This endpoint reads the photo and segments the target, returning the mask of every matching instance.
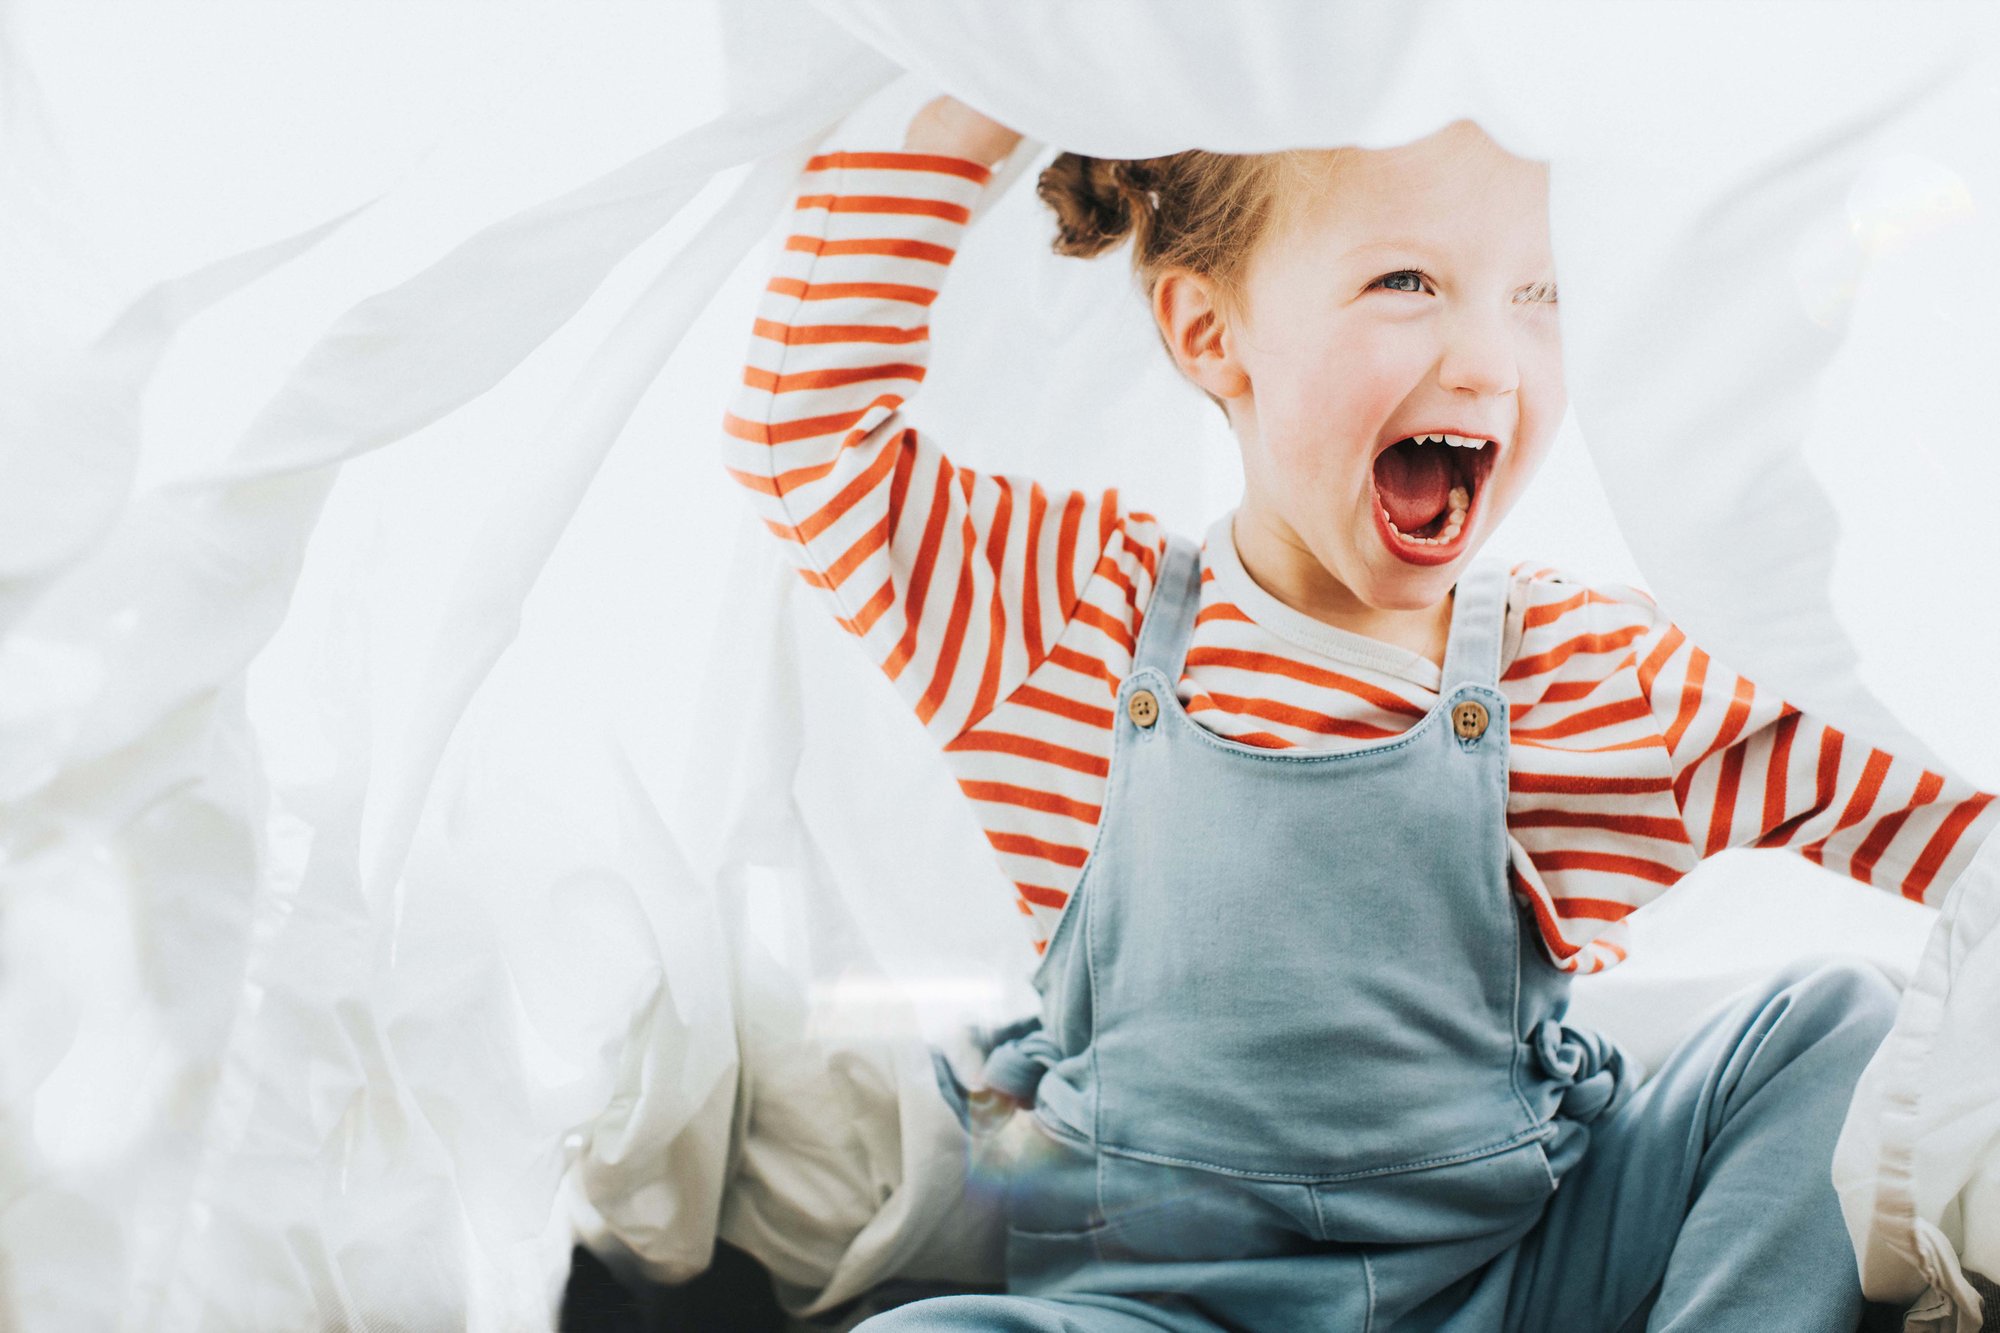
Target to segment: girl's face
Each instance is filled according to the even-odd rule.
[[[1261,243],[1246,272],[1243,308],[1220,322],[1217,364],[1228,361],[1231,415],[1244,452],[1247,520],[1267,539],[1309,554],[1361,604],[1385,611],[1436,606],[1537,469],[1566,410],[1547,210],[1547,167],[1506,153],[1469,121],[1460,121],[1419,142],[1387,150],[1342,150],[1321,193]],[[1487,441],[1477,450],[1441,443],[1398,443],[1441,432]],[[1438,538],[1413,543],[1397,530]],[[1468,511],[1451,523],[1460,497]]]

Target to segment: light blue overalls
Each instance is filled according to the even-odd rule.
[[[1650,1081],[1607,1039],[1565,1024],[1569,975],[1553,966],[1507,876],[1508,706],[1497,687],[1507,571],[1493,559],[1474,561],[1455,590],[1440,700],[1409,732],[1355,751],[1271,751],[1211,734],[1187,717],[1175,693],[1199,600],[1199,551],[1174,534],[1117,704],[1107,803],[1080,883],[1035,975],[1044,1013],[994,1035],[984,1081],[1031,1107],[1034,1125],[1006,1183],[1008,1295],[952,1295],[912,1302],[863,1322],[863,1330],[1454,1330],[1853,1330],[1863,1309],[1856,1268],[1829,1176],[1830,1155],[1859,1071],[1892,1022],[1897,991],[1877,969],[1842,963],[1790,967],[1697,1031]],[[940,1084],[965,1120],[967,1095],[940,1055]]]

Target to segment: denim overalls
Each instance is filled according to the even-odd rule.
[[[1107,801],[1083,876],[1035,974],[1043,1015],[1003,1031],[985,1061],[985,1082],[1033,1109],[1007,1186],[1009,1296],[956,1296],[918,1302],[866,1322],[867,1329],[1223,1328],[1265,1330],[1499,1329],[1508,1323],[1514,1257],[1593,1137],[1588,1125],[1629,1103],[1643,1073],[1610,1041],[1564,1023],[1570,977],[1548,961],[1527,910],[1507,883],[1508,706],[1498,686],[1507,570],[1494,559],[1473,561],[1456,588],[1439,702],[1408,732],[1377,744],[1335,752],[1271,751],[1211,734],[1187,717],[1175,693],[1199,600],[1199,552],[1172,534],[1117,706]],[[940,1055],[940,1086],[966,1119],[966,1093]],[[1849,1090],[1870,1042],[1839,1067]]]

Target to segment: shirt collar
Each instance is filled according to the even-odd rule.
[[[1203,563],[1213,574],[1216,593],[1241,608],[1254,622],[1280,638],[1317,655],[1392,675],[1437,693],[1441,688],[1442,669],[1423,654],[1324,623],[1288,606],[1256,583],[1242,564],[1233,539],[1233,509],[1217,518],[1204,536]]]

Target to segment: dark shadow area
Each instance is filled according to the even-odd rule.
[[[1862,1319],[1856,1333],[1902,1333],[1904,1321],[1904,1312],[1902,1307],[1886,1304],[1869,1303],[1865,1305]]]
[[[720,1242],[710,1267],[690,1282],[675,1287],[652,1283],[628,1285],[585,1247],[575,1247],[558,1326],[560,1333],[786,1333],[787,1319],[775,1299],[767,1271],[745,1252]]]
[[[638,1282],[628,1285],[583,1246],[574,1248],[558,1326],[560,1333],[785,1333],[806,1327],[845,1328],[862,1317],[903,1302],[962,1289],[917,1282],[892,1282],[865,1301],[851,1302],[846,1310],[830,1313],[826,1323],[790,1323],[774,1297],[768,1273],[752,1256],[719,1241],[710,1268],[688,1283],[677,1286]],[[1905,1307],[1870,1303],[1856,1333],[1902,1333]],[[1977,1273],[1967,1275],[1986,1302],[1981,1333],[2000,1333],[2000,1288]]]
[[[1976,1272],[1967,1269],[1966,1275],[1982,1298],[1983,1304],[1982,1333],[2000,1333],[2000,1283],[1995,1282]]]
[[[889,1279],[862,1295],[807,1320],[789,1319],[775,1297],[768,1271],[748,1253],[719,1241],[710,1267],[688,1283],[669,1286],[619,1274],[583,1246],[574,1247],[558,1325],[559,1333],[845,1333],[877,1313],[916,1300],[968,1291],[997,1292],[998,1286],[970,1286],[920,1279]]]

